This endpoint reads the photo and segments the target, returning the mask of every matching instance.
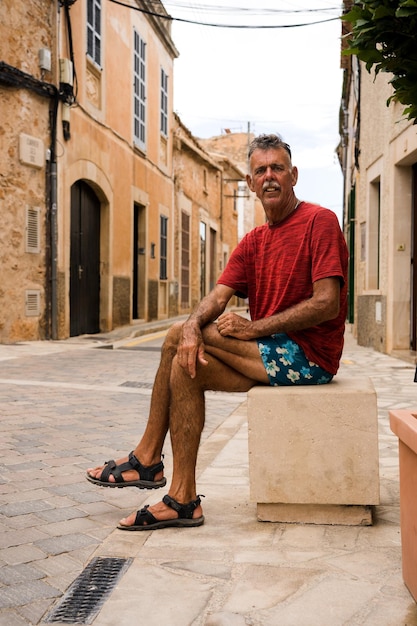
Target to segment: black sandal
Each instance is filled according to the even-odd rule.
[[[166,485],[166,477],[159,480],[155,480],[155,475],[163,470],[164,466],[162,461],[154,465],[147,467],[143,466],[131,451],[129,455],[129,460],[117,466],[114,460],[105,463],[100,479],[93,477],[87,473],[86,476],[87,480],[96,485],[114,488],[119,488],[132,486],[141,489],[154,489],[162,487]],[[139,480],[127,481],[123,479],[122,473],[134,469],[139,473]],[[115,482],[109,482],[110,475],[114,476]]]
[[[180,504],[169,495],[165,495],[162,501],[168,506],[175,510],[178,514],[178,518],[163,520],[156,519],[153,514],[148,511],[149,504],[137,512],[134,524],[130,526],[118,525],[117,529],[129,531],[138,531],[159,529],[171,527],[195,527],[204,524],[204,515],[197,518],[193,518],[193,511],[202,503],[199,495],[195,500],[191,501],[187,504]]]

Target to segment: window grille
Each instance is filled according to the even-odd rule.
[[[27,253],[40,253],[40,208],[26,206],[26,215],[25,236],[26,244],[25,249]]]
[[[181,304],[182,308],[187,308],[190,303],[190,216],[184,212],[182,212],[181,217]]]
[[[168,137],[168,76],[165,72],[163,68],[161,68],[161,100],[160,123],[160,130],[163,136]]]
[[[144,150],[146,145],[146,44],[135,29],[134,34],[134,142],[140,149]]]
[[[160,216],[160,280],[167,280],[167,245],[168,223],[168,218],[164,216]]]
[[[40,290],[25,290],[25,315],[28,317],[35,317],[40,315]]]

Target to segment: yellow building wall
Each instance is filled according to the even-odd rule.
[[[98,68],[86,54],[86,1],[78,1],[71,9],[75,67],[77,76],[77,105],[70,109],[71,138],[66,142],[61,132],[60,140],[65,149],[59,161],[60,181],[60,243],[59,268],[62,287],[60,291],[60,335],[68,336],[70,309],[68,294],[70,253],[70,189],[75,180],[83,179],[94,189],[101,202],[102,223],[101,228],[100,329],[104,331],[124,323],[130,323],[132,316],[133,210],[135,202],[146,207],[146,287],[141,291],[146,302],[140,303],[144,319],[151,319],[167,311],[166,289],[159,289],[159,217],[161,213],[168,216],[172,230],[172,205],[173,201],[171,131],[166,139],[160,132],[160,76],[162,67],[168,75],[169,111],[172,111],[173,60],[177,53],[167,31],[162,39],[156,33],[147,15],[110,3],[102,3],[102,65]],[[134,29],[146,43],[146,147],[144,153],[133,144],[133,53]],[[61,55],[69,55],[69,49],[63,45]],[[151,244],[154,244],[154,259],[150,253]]]

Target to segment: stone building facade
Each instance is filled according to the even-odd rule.
[[[245,181],[245,174],[239,167],[224,156],[210,154],[203,149],[204,140],[197,140],[175,115],[174,143],[175,202],[177,223],[175,248],[177,249],[175,273],[178,278],[179,303],[178,314],[186,313],[205,295],[213,288],[231,253],[239,240],[237,231],[239,182]]]
[[[236,133],[226,132],[224,134],[201,140],[201,145],[211,154],[218,158],[224,157],[230,160],[238,166],[240,170],[246,174],[248,171],[248,161],[247,157],[250,142],[254,137],[254,133]],[[245,179],[238,181],[238,238],[239,240],[254,227],[262,224],[265,220],[265,214],[261,203],[257,197],[249,189],[246,183]]]
[[[39,51],[52,49],[57,36],[56,6],[48,0],[41,0],[31,3],[17,3],[10,0],[4,0],[0,5],[0,200],[2,220],[0,232],[0,263],[2,279],[0,289],[0,341],[11,341],[44,337],[48,334],[48,310],[50,277],[46,268],[50,265],[51,251],[46,242],[50,239],[47,227],[50,208],[45,201],[51,181],[51,159],[52,130],[50,126],[50,117],[53,113],[56,93],[54,86],[48,84],[50,75],[57,71],[55,58],[51,59],[51,69],[48,73],[40,66]]]
[[[170,21],[161,2],[138,1],[136,11],[104,0],[65,0],[55,3],[44,0],[28,3],[5,0],[0,5],[0,197],[3,219],[1,242],[0,342],[68,337],[107,331],[135,320],[152,320],[189,312],[198,299],[212,287],[237,239],[237,213],[235,209],[238,184],[245,174],[226,159],[216,159],[206,151],[173,114],[173,65],[178,53],[170,34]],[[185,241],[189,237],[188,257]]]
[[[415,355],[417,347],[417,272],[414,259],[417,251],[417,127],[404,117],[402,105],[393,102],[387,107],[387,101],[393,92],[387,75],[382,72],[376,76],[367,72],[363,64],[355,57],[342,57],[344,80],[342,97],[341,136],[339,155],[344,175],[344,227],[350,251],[349,306],[349,318],[360,345],[370,346],[379,351],[391,354]]]

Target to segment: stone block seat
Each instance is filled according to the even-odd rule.
[[[379,463],[377,409],[376,394],[370,378],[364,377],[360,379],[337,375],[330,384],[315,386],[270,387],[257,385],[248,392],[248,429],[250,500],[257,503],[257,517],[261,521],[327,524],[372,525],[372,506],[379,504]]]

